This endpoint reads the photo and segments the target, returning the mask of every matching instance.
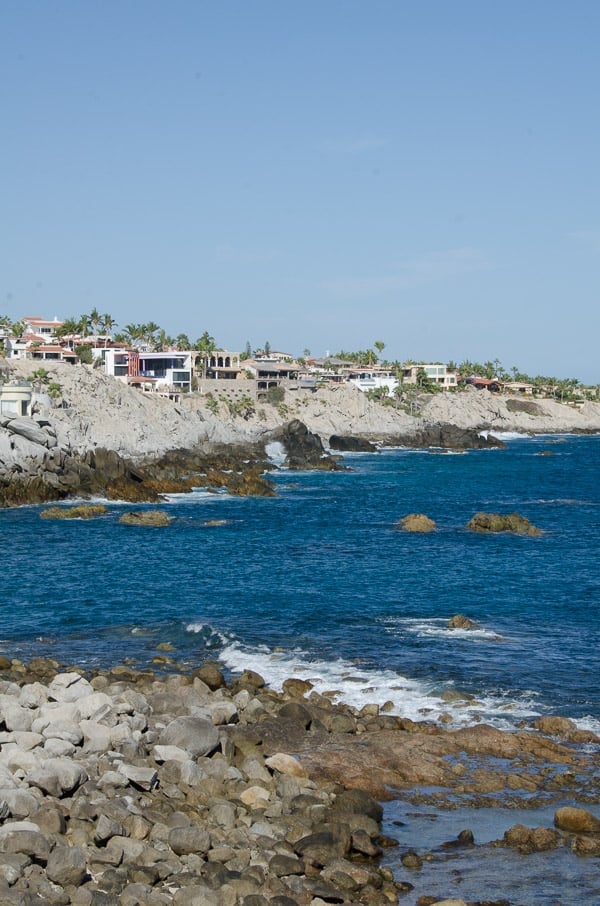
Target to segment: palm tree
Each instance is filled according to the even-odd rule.
[[[201,337],[197,340],[195,345],[198,352],[199,352],[202,363],[202,376],[205,380],[208,368],[208,363],[211,354],[215,351],[216,347],[215,339],[205,330]]]
[[[150,346],[154,346],[156,342],[155,334],[161,329],[159,325],[152,321],[151,321],[146,324],[142,325],[143,329],[143,335],[142,339]]]
[[[141,341],[143,337],[145,329],[145,325],[130,323],[123,328],[123,334],[125,341],[131,345],[135,345]]]
[[[83,339],[87,338],[90,334],[91,328],[92,323],[89,315],[83,314],[85,315],[81,315],[77,324],[77,331]]]
[[[47,388],[47,393],[52,401],[52,406],[55,407],[55,401],[62,396],[62,389],[61,385],[57,382],[50,382]]]
[[[185,333],[179,333],[175,339],[175,344],[179,350],[185,351],[189,351],[191,349],[191,345],[190,341],[188,337]]]
[[[73,317],[69,317],[63,321],[63,323],[55,330],[55,334],[58,339],[67,337],[71,337],[70,343],[68,344],[71,349],[74,346],[73,337],[79,336],[80,322],[79,320]]]
[[[380,359],[384,348],[385,348],[385,344],[382,340],[378,340],[374,342],[374,345],[378,352]]]
[[[154,340],[154,351],[166,351],[168,348],[173,346],[175,342],[172,337],[169,336],[164,329],[160,329],[157,336]]]
[[[47,385],[50,380],[50,376],[48,371],[45,368],[41,367],[31,373],[31,377],[33,385],[37,386],[38,390],[41,390],[43,386]]]
[[[101,320],[100,325],[104,335],[105,345],[106,349],[107,342],[111,334],[112,334],[113,328],[117,326],[116,320],[112,318],[111,314],[103,313]]]
[[[96,307],[94,307],[88,316],[89,323],[94,333],[97,334],[99,331],[100,326],[102,322],[102,317],[98,311]]]

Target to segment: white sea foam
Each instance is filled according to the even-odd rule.
[[[281,690],[284,681],[291,677],[310,681],[315,691],[358,709],[369,703],[393,703],[389,713],[417,721],[424,720],[438,721],[444,715],[451,715],[454,725],[469,725],[483,719],[499,727],[511,729],[517,720],[539,716],[540,710],[530,693],[518,699],[511,699],[507,696],[489,695],[473,700],[463,698],[449,703],[442,698],[444,690],[429,683],[407,678],[394,671],[365,669],[359,664],[339,659],[329,661],[311,660],[302,650],[277,652],[264,647],[246,649],[236,642],[224,648],[219,658],[227,668],[236,673],[248,669],[257,671],[273,689]],[[452,684],[448,684],[446,689],[452,689]]]
[[[285,462],[287,456],[285,448],[281,442],[277,441],[272,441],[265,446],[265,452],[269,461],[275,465],[281,467]]]
[[[418,618],[397,618],[392,617],[381,620],[387,632],[396,633],[408,632],[424,638],[431,637],[442,637],[476,642],[503,641],[503,637],[491,630],[480,627],[476,629],[452,629],[447,626],[448,620],[441,618],[422,619]]]
[[[489,429],[491,430],[480,431],[478,435],[486,439],[491,436],[497,439],[505,441],[528,438],[528,435],[521,432],[514,432]]]
[[[185,631],[195,634],[200,634],[211,640],[211,644],[225,646],[231,644],[231,637],[219,630],[216,630],[210,623],[196,622],[191,622],[185,626]]]
[[[600,737],[600,720],[589,715],[588,715],[579,719],[575,720],[578,729],[590,731]]]
[[[232,497],[225,489],[208,490],[205,488],[194,488],[189,492],[175,492],[162,495],[166,503],[187,503],[194,504],[216,500],[222,501]]]

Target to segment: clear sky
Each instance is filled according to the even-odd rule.
[[[600,382],[600,2],[594,0],[106,0],[0,0],[0,314],[68,318],[97,308],[124,324],[154,320],[170,334],[185,332],[194,341],[205,329],[230,350],[265,344],[297,354],[365,348],[382,339],[389,359],[500,361],[508,369]]]

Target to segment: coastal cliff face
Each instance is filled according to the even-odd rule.
[[[503,397],[475,390],[449,394],[423,395],[417,400],[416,414],[371,400],[351,385],[336,385],[313,392],[287,391],[283,404],[255,401],[243,407],[234,404],[242,382],[234,382],[229,393],[184,395],[179,403],[135,390],[89,366],[73,366],[60,363],[45,363],[51,381],[60,384],[61,396],[53,403],[39,392],[32,418],[0,417],[0,483],[11,491],[5,503],[41,502],[79,493],[89,494],[105,492],[107,482],[132,477],[131,469],[152,463],[177,449],[222,455],[224,446],[236,448],[241,456],[250,457],[256,469],[266,442],[285,435],[284,426],[298,420],[327,447],[332,436],[355,437],[387,443],[426,446],[474,446],[480,432],[571,433],[600,431],[600,403],[585,403],[580,409],[553,401]],[[28,379],[40,363],[30,361],[4,363],[12,379]]]

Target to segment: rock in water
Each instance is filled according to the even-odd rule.
[[[470,631],[480,629],[479,625],[464,615],[460,614],[456,614],[446,624],[448,629],[460,629]]]
[[[287,453],[287,464],[290,469],[312,469],[335,470],[340,468],[335,460],[326,454],[319,436],[310,432],[304,423],[296,418],[272,433],[272,439],[281,442]]]
[[[155,510],[146,511],[128,512],[123,514],[119,519],[119,524],[143,526],[155,526],[162,527],[170,524],[170,519],[168,515],[165,511]]]
[[[417,533],[426,533],[435,531],[436,525],[435,521],[423,514],[412,513],[404,517],[397,523],[397,527],[405,531]]]
[[[351,435],[332,435],[329,439],[329,445],[331,449],[342,452],[377,452],[377,447],[369,441],[363,438]]]
[[[573,807],[562,807],[555,812],[554,823],[556,827],[562,830],[574,833],[588,834],[589,833],[600,834],[600,819],[597,818],[588,811],[584,809]]]
[[[478,512],[471,518],[466,527],[471,531],[482,533],[493,533],[510,532],[522,535],[533,536],[540,536],[543,532],[538,528],[531,524],[527,518],[518,513],[505,514]]]

